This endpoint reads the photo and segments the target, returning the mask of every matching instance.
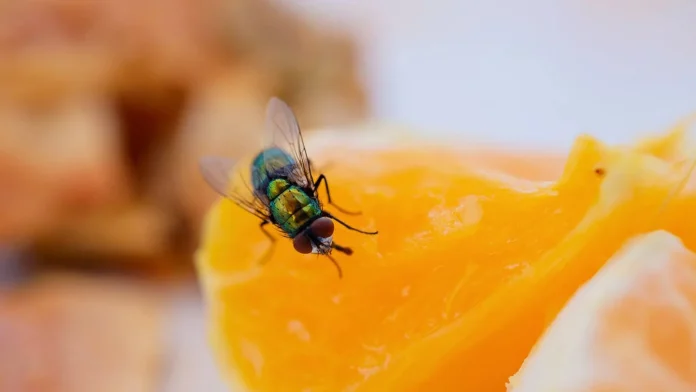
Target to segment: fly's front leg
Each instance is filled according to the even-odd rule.
[[[336,250],[347,255],[351,255],[353,254],[353,250],[351,248],[342,246],[337,244],[334,242],[332,242],[331,247],[331,248]]]
[[[342,270],[338,262],[332,257],[328,254],[326,255],[329,259],[334,265],[337,270],[339,279],[341,279],[343,275]]]
[[[334,265],[338,273],[339,279],[343,277],[342,269],[337,261],[331,256],[329,252],[323,253],[323,255],[327,257]],[[342,252],[348,255],[352,254],[352,250],[349,248],[343,247],[332,242],[331,248]],[[309,233],[309,238],[312,243],[316,245],[321,244],[321,240],[317,237],[311,233]]]
[[[263,257],[259,261],[259,265],[263,265],[269,261],[274,251],[276,242],[276,238],[271,235],[271,233],[266,230],[265,226],[271,222],[266,220],[260,223],[259,227],[264,234],[269,239],[271,243],[269,247],[265,252]]]
[[[354,231],[364,234],[370,235],[374,235],[378,234],[378,231],[370,232],[364,231],[353,227],[342,221],[331,214],[325,211],[324,210],[323,215],[323,216],[327,217],[337,222],[348,229]]]
[[[332,202],[328,182],[324,174],[321,174],[316,181],[314,185],[315,192],[318,192],[319,186],[323,180],[325,187],[327,193],[328,203],[334,207],[341,212],[348,215],[360,215],[361,213],[360,211],[354,212],[349,211],[344,209],[337,205]]]

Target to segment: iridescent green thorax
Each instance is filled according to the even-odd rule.
[[[267,189],[267,194],[270,201],[270,210],[273,217],[276,222],[290,237],[294,237],[310,223],[320,216],[322,212],[316,199],[309,196],[300,188],[290,184],[286,179],[275,179],[270,182]]]
[[[301,188],[292,182],[288,176],[295,167],[296,163],[292,156],[281,149],[273,147],[263,151],[256,156],[252,163],[252,182],[255,191],[267,197],[271,214],[280,228],[291,237],[295,236],[321,215],[322,211],[317,200],[309,195]]]
[[[262,151],[255,157],[252,163],[252,184],[254,189],[263,192],[265,192],[270,180],[269,175],[273,175],[275,173],[281,173],[285,170],[288,170],[296,164],[295,161],[291,155],[281,149],[273,147]]]
[[[279,178],[274,180],[269,183],[266,190],[266,194],[271,201],[275,199],[289,188],[292,186],[286,179]]]

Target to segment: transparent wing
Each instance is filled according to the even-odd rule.
[[[295,159],[295,166],[289,175],[296,181],[301,183],[308,187],[313,188],[314,180],[301,132],[298,122],[291,108],[284,102],[278,98],[272,97],[268,103],[266,112],[265,137],[265,141],[268,147],[277,147],[289,153]]]
[[[244,179],[240,176],[237,182],[233,181],[233,169],[236,162],[231,159],[220,157],[208,156],[200,159],[199,165],[202,176],[212,189],[221,195],[231,200],[236,204],[248,212],[263,220],[269,220],[269,210],[267,205],[254,196],[253,192]],[[243,185],[244,189],[238,189]]]

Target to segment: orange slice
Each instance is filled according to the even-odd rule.
[[[664,231],[657,231],[631,241],[573,296],[541,339],[518,373],[513,377],[508,390],[512,392],[593,391],[663,391],[684,392],[696,390],[696,309],[696,255],[685,248],[678,238]]]
[[[363,216],[349,217],[325,207],[358,228],[381,231],[378,236],[366,236],[337,227],[334,240],[355,250],[353,257],[334,255],[345,271],[341,281],[329,260],[295,253],[289,240],[279,241],[274,258],[261,268],[256,262],[269,244],[258,228],[258,220],[225,199],[216,204],[209,213],[196,263],[209,307],[210,335],[222,371],[233,385],[239,382],[249,390],[312,391],[502,390],[544,330],[576,288],[589,279],[627,238],[664,226],[677,228],[690,241],[696,240],[692,223],[674,223],[679,211],[660,221],[658,211],[672,211],[678,204],[670,203],[686,174],[686,166],[673,154],[663,158],[648,148],[611,148],[588,136],[579,137],[557,182],[529,180],[549,175],[543,172],[506,170],[493,159],[477,163],[455,148],[400,141],[400,136],[352,134],[316,134],[306,146],[317,167],[325,167],[333,200],[344,208],[363,210]]]

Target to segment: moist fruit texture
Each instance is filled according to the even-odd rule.
[[[196,265],[207,300],[211,340],[222,372],[232,384],[258,391],[396,391],[437,390],[504,391],[509,378],[516,373],[540,336],[577,289],[591,278],[631,237],[658,229],[670,231],[692,250],[696,244],[696,220],[683,218],[696,213],[695,193],[683,187],[692,158],[681,126],[669,133],[631,146],[610,147],[589,136],[579,136],[565,161],[552,154],[517,154],[492,150],[476,154],[451,147],[428,145],[391,136],[326,134],[306,141],[309,155],[328,178],[333,201],[345,209],[362,210],[362,216],[346,216],[327,204],[323,188],[319,192],[327,210],[358,228],[379,231],[378,236],[365,236],[337,225],[333,240],[354,250],[352,257],[333,253],[343,269],[343,280],[327,258],[295,253],[291,241],[279,237],[273,258],[263,267],[256,264],[269,243],[258,227],[259,220],[226,200],[218,201],[208,214]],[[238,170],[247,172],[249,167],[241,163]]]
[[[578,391],[613,391],[617,392],[656,391],[690,392],[696,385],[696,324],[696,255],[684,247],[678,238],[664,231],[657,231],[631,241],[573,296],[537,344],[519,372],[511,380],[508,391],[513,392]]]

